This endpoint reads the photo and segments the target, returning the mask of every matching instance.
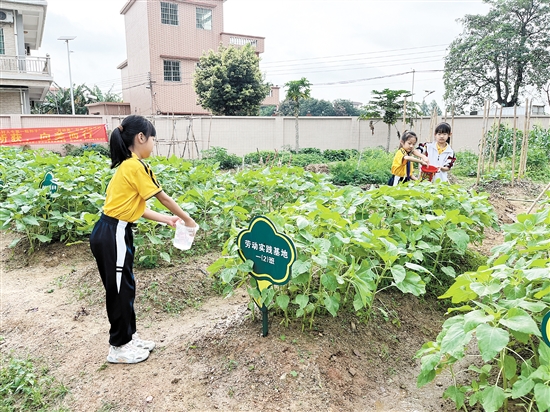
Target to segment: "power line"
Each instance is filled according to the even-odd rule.
[[[267,65],[275,63],[282,63],[300,61],[312,60],[325,59],[339,57],[343,57],[363,55],[369,54],[397,52],[397,51],[410,50],[416,50],[435,47],[448,46],[448,44],[437,44],[439,45],[425,46],[410,48],[395,49],[384,51],[379,51],[360,53],[341,55],[318,57],[299,59],[290,60],[282,61],[269,62],[265,62]]]

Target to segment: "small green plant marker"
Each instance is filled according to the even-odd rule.
[[[257,216],[250,223],[249,228],[241,231],[237,238],[238,252],[243,261],[251,260],[254,262],[252,272],[249,274],[256,279],[260,293],[265,289],[273,285],[285,285],[290,279],[292,265],[296,259],[296,249],[292,240],[286,235],[278,232],[273,224],[267,217],[261,216]],[[265,337],[268,333],[268,322],[267,307],[262,302],[261,307],[259,301],[255,299],[256,303],[262,312],[262,336]]]
[[[550,347],[550,342],[549,338],[550,332],[550,312],[548,312],[543,318],[541,326],[542,337],[544,342]]]
[[[58,187],[58,183],[54,178],[54,174],[50,171],[48,171],[45,175],[39,186],[41,188],[45,186],[49,186],[50,191],[50,195],[55,193],[57,191]]]

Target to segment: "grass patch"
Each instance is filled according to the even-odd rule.
[[[37,367],[32,359],[19,359],[11,356],[4,356],[0,362],[1,367],[0,372],[0,411],[5,412],[28,411],[51,411],[64,412],[69,410],[60,406],[60,403],[68,392],[68,390],[63,384],[56,381],[55,378],[48,374],[48,367]]]

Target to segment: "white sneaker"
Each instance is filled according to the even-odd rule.
[[[132,335],[132,339],[131,343],[135,346],[139,348],[149,350],[147,351],[152,351],[155,347],[156,346],[154,341],[143,340],[139,338],[138,334],[135,333]]]
[[[110,348],[109,354],[107,357],[107,361],[111,363],[138,363],[143,361],[147,359],[149,355],[149,351],[138,347],[134,346],[131,341],[124,345],[116,347],[111,345]]]

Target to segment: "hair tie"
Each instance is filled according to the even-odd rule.
[[[120,125],[116,127],[121,131],[119,132],[123,132],[123,127],[124,126]]]

